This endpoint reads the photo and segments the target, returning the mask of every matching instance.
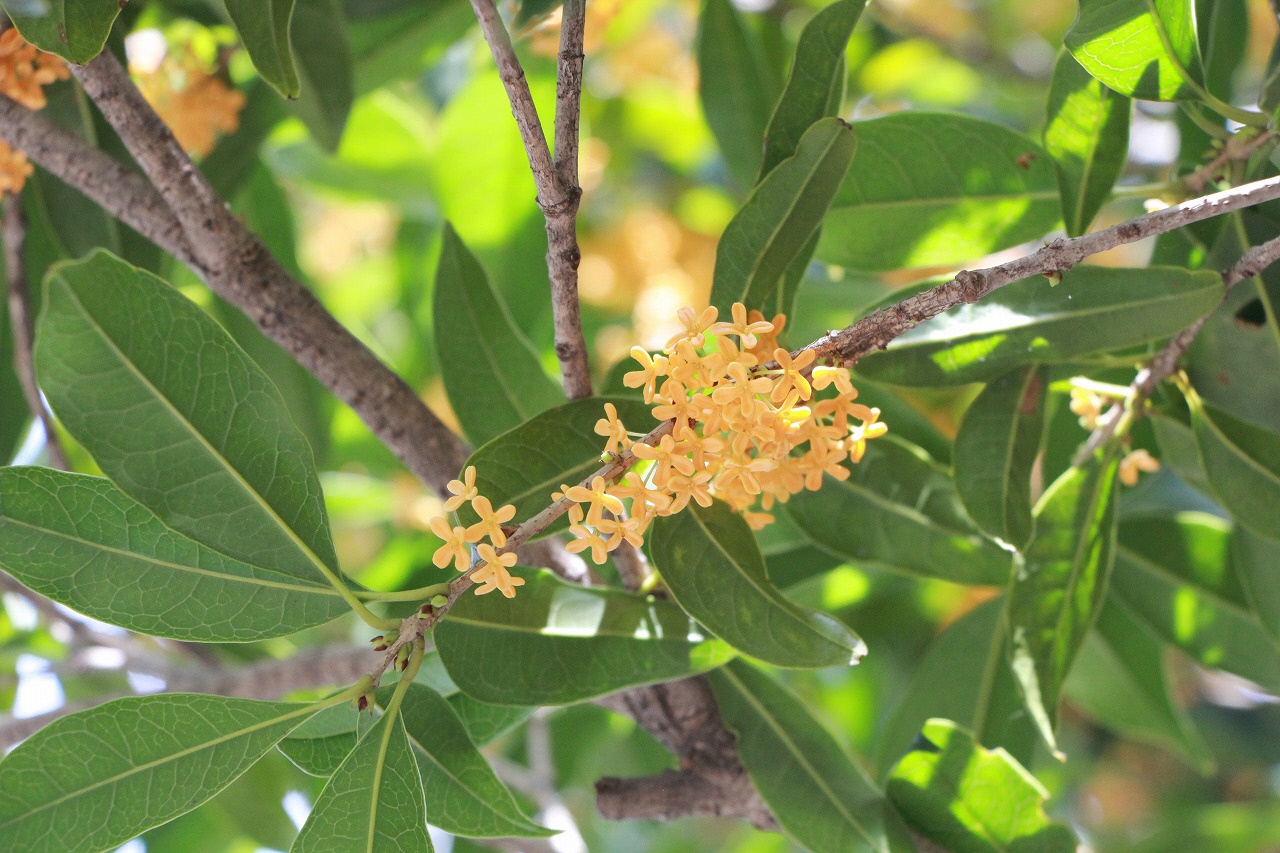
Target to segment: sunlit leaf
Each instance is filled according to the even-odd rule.
[[[876,380],[906,385],[948,385],[984,381],[1023,364],[1063,362],[1088,354],[1169,337],[1213,309],[1221,298],[1221,278],[1214,272],[1168,267],[1129,269],[1081,266],[1066,273],[1058,287],[1039,276],[1006,286],[975,304],[962,306],[919,324],[892,342],[885,352],[870,355],[858,363],[859,371]]]
[[[708,124],[717,140],[730,172],[742,190],[752,187],[760,167],[764,136],[774,104],[775,88],[758,40],[749,30],[730,0],[704,0],[699,21],[697,44],[699,93]]]
[[[1197,35],[1193,0],[1080,0],[1078,16],[1065,37],[1065,44],[1075,58],[1090,74],[1120,94],[1148,100],[1176,100],[1196,97],[1203,84],[1203,72]]]
[[[1103,454],[1083,467],[1071,467],[1048,488],[1035,508],[1035,533],[1016,572],[1007,605],[1013,667],[1030,711],[1046,743],[1056,750],[1054,733],[1061,687],[1102,605],[1115,555],[1116,523],[1116,454]]]
[[[993,853],[997,851],[1034,851],[1038,853],[1074,853],[1079,842],[1068,826],[1050,821],[1043,807],[1049,793],[1030,772],[1002,750],[988,750],[977,744],[972,735],[949,720],[936,719],[928,721],[921,732],[919,746],[899,761],[887,783],[887,792],[894,805],[915,830],[955,853]]]
[[[1042,235],[1059,220],[1058,192],[1052,161],[1036,143],[1000,125],[958,115],[907,112],[854,123],[860,149],[830,207],[816,254],[821,261],[872,271],[962,263]]]
[[[1077,236],[1086,232],[1101,206],[1107,199],[1126,162],[1128,150],[1130,101],[1091,77],[1070,54],[1064,51],[1060,54],[1054,69],[1043,136],[1045,148],[1057,167],[1064,223],[1069,236]]]
[[[224,0],[227,12],[244,46],[262,78],[286,98],[297,98],[301,92],[299,79],[290,42],[290,23],[294,12],[295,0]]]

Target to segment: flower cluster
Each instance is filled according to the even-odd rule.
[[[48,103],[42,87],[58,80],[69,78],[69,71],[64,61],[55,55],[42,52],[25,41],[14,27],[0,32],[0,93],[32,110],[42,109]],[[0,143],[0,194],[19,192],[34,170],[25,155],[4,143]]]
[[[155,71],[138,75],[138,86],[157,113],[166,123],[183,149],[194,156],[204,156],[212,150],[219,134],[237,130],[239,114],[245,103],[245,96],[238,90],[229,86],[221,77],[210,74],[199,59],[189,53],[181,59],[166,57]]]
[[[719,498],[741,513],[754,530],[772,522],[771,508],[799,491],[820,489],[824,473],[843,480],[850,475],[843,462],[861,460],[867,441],[884,434],[888,427],[878,421],[880,410],[859,404],[846,367],[813,366],[814,354],[807,350],[793,357],[776,342],[786,320],[782,314],[767,322],[762,315],[735,303],[730,320],[717,322],[717,309],[711,306],[699,314],[686,307],[677,314],[685,329],[669,340],[661,353],[654,356],[637,346],[631,351],[640,368],[623,377],[627,387],[640,388],[656,419],[674,424],[655,446],[633,440],[610,403],[594,431],[606,439],[606,458],[629,450],[640,462],[616,484],[597,477],[589,486],[562,486],[559,494],[570,499],[571,551],[589,551],[597,564],[624,541],[638,546],[652,518],[678,513],[692,501],[706,507]]]
[[[429,522],[430,529],[444,542],[433,554],[433,563],[441,569],[452,562],[458,571],[465,572],[472,566],[472,545],[481,564],[470,576],[479,586],[475,593],[481,595],[498,590],[507,598],[515,597],[515,588],[526,583],[522,578],[510,576],[509,569],[517,560],[515,553],[498,554],[498,550],[506,545],[507,537],[503,525],[513,519],[515,506],[507,505],[495,510],[488,498],[478,494],[475,466],[468,466],[461,479],[450,481],[446,486],[451,495],[444,505],[446,512],[453,512],[468,502],[480,521],[467,527],[450,524],[445,516],[434,517]]]

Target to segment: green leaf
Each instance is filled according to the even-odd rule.
[[[159,519],[104,479],[40,468],[0,468],[0,566],[34,590],[93,618],[146,634],[202,642],[243,642],[290,634],[331,620],[347,612],[347,606],[331,587],[305,583],[262,566],[243,563],[197,543],[166,527]]]
[[[1202,92],[1203,72],[1197,35],[1193,0],[1080,0],[1078,16],[1064,38],[1065,46],[1091,75],[1120,94],[1146,100],[1169,101],[1195,98]]]
[[[473,743],[467,730],[449,702],[439,694],[423,685],[410,684],[401,709],[401,715],[416,756],[428,805],[427,818],[432,825],[452,834],[473,838],[516,837],[545,837],[557,833],[530,821]]]
[[[330,152],[337,150],[354,97],[354,66],[344,18],[339,0],[297,0],[290,28],[290,38],[297,65],[300,93],[290,106],[305,124],[321,147]]]
[[[369,725],[362,725],[368,719],[349,704],[340,704],[323,710],[310,718],[277,744],[279,751],[304,772],[314,776],[328,777],[332,775],[355,747],[361,728],[367,729]]]
[[[1214,763],[1211,753],[1171,697],[1164,666],[1164,645],[1132,614],[1112,598],[1102,608],[1095,628],[1081,648],[1079,657],[1064,686],[1064,692],[1072,704],[1123,736],[1169,748],[1202,773],[1212,773]]]
[[[0,0],[2,6],[24,39],[44,51],[56,54],[71,62],[83,65],[101,52],[114,22],[122,7],[117,0]]]
[[[487,703],[530,705],[567,704],[614,692],[622,688],[693,675],[719,665],[734,656],[729,646],[701,634],[697,626],[673,603],[602,588],[583,588],[563,582],[549,572],[520,573],[528,581],[514,600],[465,595],[434,631],[436,645],[449,674],[464,692]]]
[[[725,504],[718,502],[707,508],[692,503],[680,513],[655,519],[646,546],[651,559],[677,604],[711,632],[739,650],[765,662],[784,667],[846,666],[858,663],[866,653],[866,644],[839,622],[825,614],[805,610],[787,599],[768,579],[764,559],[745,520]]]
[[[1054,734],[1060,690],[1079,650],[1102,605],[1115,555],[1116,525],[1116,456],[1113,452],[1082,467],[1068,469],[1046,491],[1035,508],[1036,531],[1016,572],[1007,605],[1013,668],[1029,709],[1047,745],[1056,750]]]
[[[954,853],[996,853],[1000,851],[1031,851],[1038,853],[1074,853],[1079,842],[1067,826],[1050,821],[1043,808],[1049,792],[1021,765],[1001,749],[988,750],[975,743],[973,736],[949,720],[936,719],[928,721],[921,732],[921,745],[902,759],[893,771],[886,788],[889,798],[912,827]]]
[[[810,244],[854,156],[858,141],[848,124],[837,118],[824,118],[812,125],[800,140],[795,153],[767,174],[726,228],[717,247],[711,302],[727,318],[730,306],[737,301],[756,309],[764,308],[792,264],[808,262],[801,252]]]
[[[1221,298],[1221,279],[1215,272],[1166,267],[1132,269],[1083,266],[1070,270],[1056,288],[1039,275],[1004,287],[977,303],[962,306],[919,324],[892,342],[887,351],[871,355],[859,362],[859,370],[872,379],[904,385],[938,386],[988,380],[1019,365],[1068,361],[1092,353],[1145,343],[1171,336],[1213,309]]]
[[[1036,143],[1000,125],[958,115],[906,112],[854,124],[860,150],[838,191],[826,219],[816,255],[822,261],[868,271],[956,264],[1029,240],[1036,239],[1055,226],[1059,218],[1058,195],[1052,162]]]
[[[776,91],[758,39],[752,35],[730,0],[704,0],[698,26],[697,55],[699,74],[699,94],[708,125],[716,139],[731,174],[740,189],[751,188],[760,167],[764,134],[769,121]]]
[[[925,721],[937,716],[957,720],[973,731],[984,746],[1004,749],[1023,764],[1031,761],[1038,738],[1026,709],[1007,657],[1008,638],[1003,599],[993,599],[971,610],[932,641],[922,662],[912,674],[909,688],[889,717],[877,744],[878,765],[888,767],[909,750]]]
[[[8,312],[8,299],[0,300],[0,463],[7,463],[12,459],[27,428],[30,414],[21,385],[13,368],[12,328]]]
[[[794,59],[786,84],[770,118],[764,137],[764,153],[757,184],[781,162],[795,154],[801,138],[811,126],[825,116],[837,114],[846,71],[844,63],[846,44],[868,0],[838,0],[819,11],[804,27],[797,42]]]
[[[1030,539],[1033,529],[1031,483],[1034,463],[1040,448],[1044,430],[1048,375],[1046,367],[1031,365],[998,377],[988,384],[969,406],[957,433],[954,460],[956,486],[960,498],[973,521],[987,533],[1020,549]]]
[[[739,756],[757,790],[787,835],[806,848],[821,853],[868,849],[877,851],[913,849],[904,830],[892,817],[886,820],[884,795],[793,692],[757,669],[739,660],[708,674],[722,719],[735,737]]]
[[[620,398],[588,398],[569,403],[537,415],[479,448],[467,462],[477,468],[476,484],[480,494],[488,497],[495,508],[512,503],[517,509],[513,522],[519,522],[542,510],[551,502],[550,495],[562,485],[576,485],[602,466],[600,455],[606,440],[594,432],[594,423],[604,416],[603,403],[613,402],[620,419],[633,430],[647,431],[656,425],[648,407],[641,400]],[[457,511],[462,524],[473,524],[478,518],[467,504]],[[563,517],[544,530],[544,534],[567,528],[567,519]]]
[[[1173,553],[1168,550],[1158,551],[1153,543],[1135,539],[1119,548],[1110,588],[1110,596],[1145,624],[1152,633],[1188,653],[1203,665],[1224,669],[1252,680],[1272,692],[1280,691],[1280,643],[1252,616],[1203,594],[1199,588],[1180,579],[1196,574],[1189,566],[1160,564],[1158,558],[1170,559]]]
[[[448,702],[463,724],[473,743],[481,747],[485,746],[522,723],[532,716],[537,708],[529,706],[507,705],[497,705],[477,700],[465,694],[459,692],[447,697]]]
[[[227,555],[307,582],[326,582],[338,567],[310,447],[292,422],[275,386],[212,319],[160,279],[101,251],[81,262],[60,264],[50,271],[35,351],[41,385],[64,425],[119,487],[181,533]]]
[[[1171,417],[1154,415],[1150,418],[1157,441],[1161,464],[1166,465],[1188,484],[1207,494],[1211,491],[1199,456],[1194,431],[1184,423]]]
[[[242,42],[260,75],[284,97],[292,99],[300,95],[300,83],[290,43],[290,25],[294,10],[294,0],[224,0],[227,12]]]
[[[32,853],[94,853],[116,847],[149,828],[188,812],[227,786],[318,708],[313,704],[281,703],[190,694],[162,694],[119,699],[54,721],[14,749],[0,764],[0,835],[11,849]]]
[[[1189,398],[1192,410],[1192,423],[1209,484],[1217,498],[1238,522],[1259,535],[1280,541],[1280,434],[1238,419],[1192,394]]]
[[[1089,75],[1069,53],[1062,51],[1055,65],[1049,95],[1046,123],[1043,135],[1044,146],[1056,166],[1061,199],[1063,219],[1068,236],[1077,236],[1086,232],[1101,206],[1105,203],[1127,160],[1131,105],[1130,100],[1108,88]]]
[[[1135,559],[1137,554],[1154,570],[1168,572],[1172,581],[1192,586],[1198,595],[1210,597],[1217,602],[1244,612],[1249,610],[1248,597],[1231,561],[1231,526],[1218,517],[1199,512],[1178,512],[1170,515],[1127,517],[1119,525],[1118,544]]]
[[[977,532],[965,513],[949,474],[921,450],[889,436],[870,442],[861,463],[846,465],[852,475],[841,482],[827,475],[822,490],[795,494],[786,506],[786,513],[817,545],[855,563],[923,577],[935,577],[959,583],[1006,584],[1011,572],[1009,555]]]
[[[1280,572],[1275,571],[1274,558],[1274,540],[1269,540],[1251,533],[1247,528],[1237,527],[1231,533],[1231,561],[1241,585],[1245,591],[1249,606],[1261,624],[1275,640],[1280,641]]]
[[[475,257],[447,222],[444,228],[434,292],[433,318],[440,370],[451,405],[469,441],[481,444],[523,424],[542,411],[565,404],[564,391],[543,372],[537,353],[510,314],[508,308]]]
[[[312,811],[291,848],[291,853],[358,851],[362,853],[389,853],[403,851],[430,851],[434,849],[427,831],[423,786],[402,718],[384,715],[359,741],[354,749],[336,770],[315,803]]]

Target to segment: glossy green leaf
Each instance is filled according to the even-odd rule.
[[[1199,587],[1181,579],[1195,576],[1196,572],[1191,566],[1163,565],[1157,559],[1171,559],[1177,552],[1156,548],[1156,543],[1135,539],[1119,548],[1109,594],[1146,625],[1153,634],[1185,651],[1202,664],[1227,670],[1252,680],[1272,692],[1280,691],[1280,644],[1254,617],[1204,594]]]
[[[459,692],[447,696],[447,700],[461,721],[473,743],[481,747],[485,746],[521,724],[532,716],[536,707],[513,705],[496,705],[475,699],[463,693]]]
[[[480,494],[488,497],[494,508],[513,503],[517,510],[513,523],[526,519],[551,503],[551,494],[563,485],[576,485],[602,466],[600,456],[606,439],[594,432],[594,424],[604,416],[603,403],[613,402],[620,418],[631,430],[647,432],[656,425],[647,405],[635,398],[590,398],[572,402],[539,414],[479,448],[467,462],[477,468],[476,482]],[[457,513],[464,524],[474,523],[477,519],[469,505],[464,505]],[[567,527],[567,520],[562,516],[543,533],[555,532]]]
[[[336,151],[354,98],[354,65],[345,22],[339,0],[297,0],[290,28],[290,39],[296,61],[296,71],[300,93],[290,106],[306,125],[315,140],[327,151]]]
[[[837,118],[824,118],[813,124],[802,136],[794,154],[783,161],[763,178],[736,216],[728,224],[717,247],[711,302],[727,319],[730,306],[738,301],[750,308],[764,308],[792,264],[806,262],[801,253],[810,244],[854,156],[858,140],[848,124]]]
[[[327,582],[337,565],[310,447],[290,419],[276,387],[211,318],[161,280],[102,251],[83,261],[58,265],[50,272],[35,351],[41,385],[66,428],[92,455],[104,472],[124,491],[178,531],[229,556],[308,582]]]
[[[115,848],[149,828],[191,810],[228,785],[318,708],[312,704],[281,703],[190,694],[162,694],[119,699],[54,721],[0,760],[0,835],[10,849],[33,853],[93,853]]]
[[[451,405],[468,439],[478,445],[524,423],[539,413],[565,403],[564,391],[543,371],[537,353],[514,320],[477,259],[447,222],[444,228],[433,301],[434,334],[439,357],[440,370]]]
[[[764,559],[745,520],[725,504],[717,502],[706,508],[693,503],[680,513],[655,519],[646,542],[650,558],[677,603],[708,630],[739,650],[765,662],[784,667],[846,666],[858,663],[866,653],[866,644],[838,621],[825,614],[805,610],[787,599],[768,579]]]
[[[1043,139],[1045,147],[1057,169],[1064,225],[1069,236],[1077,236],[1086,232],[1098,211],[1107,199],[1127,160],[1131,104],[1129,99],[1108,88],[1089,75],[1069,52],[1062,51],[1055,65],[1050,90]]]
[[[6,300],[0,300],[0,464],[6,464],[12,459],[27,428],[30,416],[21,385],[13,368],[11,327]]]
[[[933,639],[922,662],[912,674],[908,689],[888,718],[877,744],[878,765],[887,769],[909,750],[921,727],[932,717],[953,718],[976,733],[980,743],[989,748],[1001,747],[1022,763],[1031,761],[1038,738],[1011,669],[1007,655],[1008,642],[1003,599],[993,599],[975,608]]]
[[[1007,606],[1013,668],[1030,712],[1048,746],[1056,749],[1054,736],[1060,691],[1087,633],[1102,606],[1115,556],[1117,463],[1114,453],[1079,468],[1070,468],[1047,489],[1035,508],[1036,530],[1015,575]]]
[[[1276,571],[1274,551],[1275,545],[1274,541],[1253,534],[1247,528],[1237,527],[1231,532],[1231,562],[1240,584],[1244,590],[1250,608],[1258,620],[1274,639],[1280,642],[1280,572]]]
[[[319,797],[291,849],[291,853],[358,851],[362,853],[398,853],[402,851],[432,851],[433,847],[427,831],[423,786],[403,722],[398,715],[393,718],[384,716],[361,737],[355,748],[335,771]]]
[[[948,472],[919,449],[889,436],[870,442],[861,463],[846,465],[852,475],[841,482],[827,475],[821,490],[796,494],[786,506],[785,512],[817,545],[855,563],[918,576],[935,577],[959,583],[1005,584],[1010,577],[1010,555],[978,533],[965,513]]]
[[[928,720],[921,732],[920,745],[900,761],[889,778],[886,789],[890,799],[912,828],[955,853],[997,853],[1001,851],[1024,851],[1028,853],[1075,853],[1079,842],[1068,827],[1051,821],[1043,809],[1049,793],[1031,773],[1002,750],[987,750],[975,742],[973,735],[947,719]]]
[[[582,588],[561,581],[548,571],[520,572],[527,582],[513,601],[492,595],[462,597],[434,632],[436,646],[450,676],[465,693],[488,703],[529,705],[566,704],[606,694],[631,686],[689,676],[722,664],[734,655],[730,647],[705,635],[675,604],[602,588]]]
[[[332,620],[345,613],[348,607],[330,586],[309,584],[259,565],[252,565],[227,557],[166,527],[157,517],[104,479],[41,468],[0,468],[0,567],[34,590],[98,620],[147,634],[203,642],[242,642],[289,634]]]
[[[1199,455],[1194,432],[1190,427],[1175,418],[1154,414],[1150,419],[1157,439],[1161,464],[1166,465],[1187,483],[1207,494],[1211,492]]]
[[[101,52],[115,20],[122,7],[118,0],[0,0],[2,6],[24,39],[44,51],[56,54],[73,63],[84,64]]]
[[[1051,160],[1036,143],[1000,125],[958,115],[905,112],[854,124],[860,149],[827,214],[817,252],[819,260],[862,270],[875,271],[962,263],[1019,243],[1038,238],[1054,227],[1059,218],[1057,185]]]
[[[262,78],[286,98],[297,98],[300,93],[300,82],[290,42],[290,26],[296,0],[224,0],[227,12],[244,46]]]
[[[786,834],[807,849],[821,853],[861,850],[884,851],[913,849],[904,830],[892,814],[886,815],[884,797],[861,767],[857,765],[796,695],[757,669],[739,660],[708,674],[721,716],[735,738],[739,756],[756,788]]]
[[[1230,99],[1233,94],[1233,80],[1249,52],[1250,27],[1247,0],[1193,0],[1206,87],[1209,91]]]
[[[804,26],[796,45],[795,56],[787,81],[770,118],[764,137],[764,153],[760,171],[760,179],[769,174],[779,163],[795,154],[801,138],[811,126],[825,116],[835,115],[839,107],[839,94],[843,92],[845,69],[844,61],[846,44],[868,0],[837,0],[821,10]]]
[[[1280,434],[1239,419],[1193,395],[1191,399],[1193,428],[1209,483],[1218,499],[1237,521],[1256,533],[1274,540],[1280,540]]]
[[[344,703],[323,710],[310,718],[292,732],[277,745],[278,750],[299,768],[310,775],[328,777],[332,775],[355,747],[360,732],[369,728],[373,721],[349,704]]]
[[[1220,603],[1247,613],[1249,606],[1247,594],[1231,561],[1231,525],[1218,517],[1198,512],[1180,512],[1169,515],[1126,517],[1118,528],[1118,544],[1132,556],[1141,553],[1144,560],[1153,570],[1167,572],[1173,582],[1194,587],[1198,595],[1210,597]]]
[[[1065,37],[1065,45],[1080,64],[1095,78],[1122,95],[1149,100],[1165,101],[1195,98],[1202,89],[1203,72],[1197,35],[1193,0],[1080,0],[1078,16]]]
[[[970,517],[987,533],[1020,548],[1030,539],[1033,529],[1031,484],[1034,462],[1039,452],[1044,430],[1048,372],[1044,366],[1031,365],[998,377],[990,382],[969,406],[957,433],[954,456],[955,480],[958,494]]]
[[[1038,276],[1008,285],[977,303],[959,307],[917,325],[890,344],[887,351],[868,356],[859,363],[859,371],[876,380],[906,385],[938,386],[986,380],[1024,364],[1067,361],[1096,352],[1134,345],[1169,337],[1213,309],[1221,298],[1221,279],[1215,272],[1166,267],[1131,269],[1082,266],[1065,273],[1058,287]]]
[[[1149,742],[1172,750],[1202,773],[1212,772],[1213,758],[1185,715],[1174,703],[1164,666],[1165,646],[1132,614],[1121,604],[1110,598],[1102,608],[1095,628],[1081,648],[1079,657],[1064,686],[1064,693],[1072,704],[1117,733],[1129,738]]]
[[[411,684],[400,712],[418,763],[427,802],[427,818],[432,825],[452,834],[475,838],[510,837],[545,837],[556,833],[530,821],[473,743],[467,730],[449,702],[439,694],[423,685]]]
[[[758,39],[751,33],[730,0],[704,0],[698,26],[697,53],[700,98],[707,122],[718,143],[730,172],[741,189],[746,190],[753,185],[761,163],[764,134],[768,125],[776,91]]]

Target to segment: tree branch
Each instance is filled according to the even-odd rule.
[[[1170,231],[1182,226],[1262,203],[1280,197],[1280,177],[1274,177],[1192,200],[1135,218],[1106,229],[1070,239],[1059,238],[1030,255],[990,268],[974,271],[962,271],[949,281],[888,307],[876,311],[845,329],[831,333],[802,349],[815,351],[818,362],[833,360],[852,366],[861,358],[877,349],[883,349],[894,339],[919,323],[958,306],[976,302],[1003,286],[1039,274],[1063,272],[1089,256],[1118,246]]]
[[[23,256],[26,238],[26,227],[19,196],[11,194],[4,199],[1,225],[8,293],[9,317],[13,335],[13,364],[29,408],[42,425],[45,433],[45,445],[53,467],[63,470],[68,468],[67,459],[54,425],[53,419],[40,394],[35,369],[33,354],[33,331],[27,278]]]
[[[255,236],[239,222],[193,164],[111,54],[106,51],[84,66],[72,70],[118,134],[180,224],[193,266],[215,292],[239,308],[338,397],[352,407],[376,435],[415,475],[443,495],[446,483],[460,472],[468,453],[466,445],[429,410],[414,391],[325,309],[312,293],[289,276]],[[44,163],[38,151],[27,154],[80,190],[84,176],[64,162]]]
[[[1210,312],[1180,332],[1138,372],[1130,386],[1130,393],[1108,410],[1075,457],[1075,464],[1081,464],[1112,439],[1127,413],[1139,413],[1161,382],[1173,375],[1180,360],[1211,316]],[[1280,259],[1280,236],[1245,252],[1237,262],[1221,272],[1224,288],[1224,295],[1240,282],[1258,275],[1265,269]]]
[[[638,819],[672,820],[683,817],[721,817],[745,819],[761,830],[777,831],[778,826],[771,812],[761,799],[745,770],[678,771],[666,771],[655,776],[636,778],[603,777],[595,783],[598,810],[603,817],[613,820]]]
[[[174,669],[164,689],[175,692],[194,692],[225,696],[266,700],[278,699],[294,691],[348,685],[356,682],[367,668],[369,653],[367,646],[331,645],[305,649],[286,660],[267,660],[236,667],[186,667]],[[122,696],[139,694],[122,693],[98,697],[84,702],[70,703],[50,712],[27,718],[0,718],[0,753],[29,736],[54,720]]]
[[[587,352],[581,324],[577,272],[581,256],[577,241],[576,219],[581,193],[577,178],[578,139],[583,55],[582,43],[585,25],[585,0],[570,0],[565,4],[561,32],[555,125],[555,160],[551,155],[525,75],[507,31],[492,0],[470,0],[499,71],[526,152],[537,191],[537,201],[545,219],[548,244],[547,259],[555,333],[555,351],[560,362],[566,396],[572,400],[591,396],[592,390]]]

